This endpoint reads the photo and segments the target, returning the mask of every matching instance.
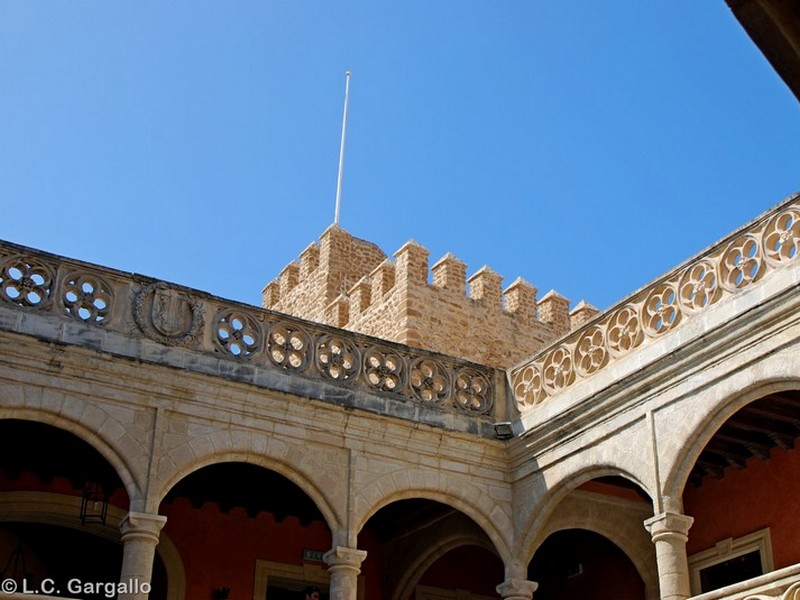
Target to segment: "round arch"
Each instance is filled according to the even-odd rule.
[[[98,422],[97,418],[88,418],[84,421],[73,420],[56,413],[43,409],[0,408],[0,421],[15,419],[50,426],[72,434],[87,443],[105,459],[115,471],[122,482],[130,503],[133,510],[135,500],[141,497],[141,487],[137,481],[129,462],[124,452],[99,432],[111,417],[103,413],[105,418]],[[115,422],[116,427],[124,432],[124,427],[121,423]],[[109,429],[107,424],[104,429]]]
[[[13,521],[45,524],[85,531],[85,527],[79,523],[75,516],[80,510],[81,499],[74,496],[45,492],[0,492],[0,516],[3,521]],[[169,536],[162,531],[159,535],[159,542],[156,550],[164,565],[167,575],[167,600],[185,600],[186,579],[183,562],[177,549]],[[108,509],[106,524],[94,524],[91,533],[105,540],[120,542],[120,532],[119,527],[127,512],[111,504]]]
[[[560,531],[573,530],[583,530],[598,534],[617,546],[633,565],[644,583],[647,597],[658,597],[658,578],[657,565],[655,561],[655,549],[644,527],[643,522],[631,524],[609,516],[601,519],[586,515],[578,518],[561,519],[556,523],[550,523],[543,531],[532,557],[544,541],[551,535]]]
[[[328,527],[334,535],[339,528],[342,521],[337,515],[330,498],[323,492],[319,483],[312,480],[308,473],[304,472],[297,466],[264,454],[258,454],[254,451],[227,451],[195,457],[191,464],[174,470],[163,482],[159,488],[147,500],[152,512],[157,512],[158,507],[168,493],[176,484],[189,475],[205,467],[217,464],[238,462],[249,464],[273,471],[284,477],[299,487],[315,504],[322,514]],[[320,472],[323,466],[318,465]]]
[[[490,498],[482,491],[468,482],[461,480],[455,481],[445,474],[437,473],[437,477],[444,477],[441,488],[427,487],[422,486],[396,489],[386,495],[385,490],[397,487],[395,480],[390,473],[376,480],[358,495],[356,505],[366,506],[354,520],[356,524],[352,533],[354,537],[362,530],[369,519],[382,508],[396,501],[416,498],[432,500],[453,507],[471,519],[486,535],[494,546],[494,550],[506,564],[512,558],[510,542],[513,538],[513,525],[509,515],[497,512],[498,503]],[[414,479],[414,472],[407,472],[410,479]],[[355,538],[349,541],[355,546]],[[459,491],[444,491],[440,488]]]
[[[427,570],[440,558],[449,552],[463,546],[477,546],[485,549],[497,555],[496,549],[486,542],[486,540],[476,535],[454,534],[443,539],[439,545],[427,548],[427,551],[416,556],[405,572],[399,579],[399,584],[397,588],[392,594],[390,600],[400,600],[411,596],[415,586]]]
[[[701,453],[714,435],[730,417],[747,405],[767,395],[792,390],[800,390],[800,380],[772,379],[753,382],[748,388],[742,388],[736,393],[721,394],[719,400],[711,403],[696,423],[687,423],[685,419],[675,425],[677,436],[685,442],[675,448],[673,455],[667,457],[666,464],[670,466],[664,477],[663,489],[665,498],[680,499],[683,493],[691,472]]]
[[[515,550],[519,556],[523,557],[525,564],[529,563],[539,544],[544,539],[540,536],[545,529],[547,523],[562,501],[572,492],[584,483],[601,477],[612,476],[622,477],[634,483],[652,499],[653,494],[637,477],[616,465],[609,463],[593,465],[585,465],[561,478],[559,482],[549,489],[537,504],[537,510],[526,516],[526,520],[519,525],[521,533],[518,546]]]

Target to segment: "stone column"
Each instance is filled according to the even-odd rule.
[[[532,581],[521,579],[509,579],[504,582],[495,588],[503,600],[532,600],[534,591],[538,588],[538,583]]]
[[[340,546],[336,546],[322,556],[330,574],[330,581],[329,594],[330,600],[357,600],[357,577],[360,572],[360,565],[366,557],[366,551]]]
[[[156,545],[158,544],[160,532],[166,522],[166,517],[162,515],[141,513],[130,511],[120,524],[121,537],[123,544],[123,558],[120,579],[120,592],[118,596],[119,600],[147,600],[149,592]]]
[[[650,534],[655,545],[661,600],[685,600],[691,596],[688,563],[686,552],[686,543],[688,539],[688,532],[693,522],[692,517],[672,512],[664,512],[645,521],[644,525]]]

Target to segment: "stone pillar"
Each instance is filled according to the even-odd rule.
[[[162,515],[141,513],[130,511],[120,524],[121,538],[123,545],[123,558],[120,579],[120,589],[119,600],[147,600],[149,593],[156,545],[158,544],[160,532],[166,522],[166,517]]]
[[[330,581],[329,594],[330,600],[357,600],[357,577],[360,572],[360,565],[366,557],[366,551],[340,546],[336,546],[323,556],[323,560],[327,564],[330,575]]]
[[[509,579],[504,582],[495,588],[503,600],[532,600],[534,591],[538,588],[538,583],[532,581],[521,579]]]
[[[693,522],[692,517],[672,512],[664,512],[645,521],[644,525],[650,534],[655,545],[661,600],[685,600],[691,596],[688,563],[686,552],[686,543],[688,539],[688,532]]]

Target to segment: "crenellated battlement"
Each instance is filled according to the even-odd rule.
[[[510,366],[597,315],[599,311],[585,302],[580,302],[570,314],[568,300],[553,290],[537,301],[537,288],[519,277],[503,291],[503,277],[486,265],[467,278],[467,264],[449,252],[429,268],[429,251],[412,239],[395,252],[392,260],[374,244],[354,237],[335,224],[324,231],[319,243],[312,243],[263,290],[263,307],[334,326],[421,348],[458,356],[499,368]]]

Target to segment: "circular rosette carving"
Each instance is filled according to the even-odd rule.
[[[720,292],[715,265],[709,259],[702,259],[685,269],[678,282],[678,301],[683,310],[689,313],[695,313],[718,300]]]
[[[405,367],[405,360],[393,350],[377,346],[371,348],[365,353],[364,362],[364,371],[366,379],[369,385],[383,391],[392,392],[398,392],[404,387]]]
[[[555,349],[546,356],[543,363],[543,384],[551,395],[569,386],[575,380],[575,373],[573,367],[572,356],[568,349],[562,346]]]
[[[455,406],[470,413],[485,414],[492,408],[491,387],[489,381],[484,375],[477,371],[472,369],[462,369],[456,375],[454,379],[455,401]]]
[[[645,330],[649,335],[654,336],[665,332],[678,323],[681,315],[678,304],[678,298],[674,287],[666,282],[657,285],[649,291],[644,302],[641,307],[642,322]]]
[[[66,278],[63,286],[62,301],[67,314],[84,322],[101,323],[107,319],[111,310],[112,298],[112,288],[102,279],[92,274],[86,273],[73,273]]]
[[[46,306],[50,300],[54,276],[50,268],[37,260],[31,258],[15,256],[7,259],[0,268],[0,291],[4,300],[23,306],[41,308]]]
[[[262,334],[261,329],[255,319],[246,313],[233,310],[222,312],[218,317],[215,328],[215,341],[218,347],[226,353],[238,358],[250,359],[262,348]]]
[[[300,371],[305,369],[308,364],[310,356],[311,341],[309,335],[302,330],[291,325],[279,323],[270,328],[267,338],[267,352],[270,359],[274,364],[280,367]]]
[[[731,242],[720,259],[720,274],[722,286],[730,291],[735,291],[744,287],[757,280],[763,272],[763,263],[761,251],[758,239],[753,234],[745,234]]]
[[[331,379],[342,382],[351,382],[357,378],[360,370],[359,350],[351,343],[341,337],[326,335],[321,338],[317,344],[316,361],[317,367],[323,375]]]
[[[411,363],[409,371],[409,382],[414,397],[424,402],[438,405],[443,403],[449,398],[451,389],[449,375],[445,368],[436,361],[425,358],[417,358]]]
[[[641,343],[643,336],[638,315],[632,306],[628,305],[616,311],[611,317],[606,327],[606,338],[607,346],[612,355],[619,356],[624,354]]]
[[[773,266],[781,266],[794,259],[800,248],[800,212],[789,208],[769,221],[763,233],[762,240],[765,261]]]
[[[547,394],[542,384],[542,379],[541,372],[537,366],[533,365],[528,365],[515,374],[512,385],[514,396],[516,400],[518,408],[522,409],[528,407],[538,404],[546,398]]]
[[[576,344],[574,351],[574,358],[576,371],[582,376],[587,376],[595,372],[601,368],[607,363],[608,357],[608,352],[605,342],[605,336],[603,330],[599,327],[593,326],[581,334]]]

